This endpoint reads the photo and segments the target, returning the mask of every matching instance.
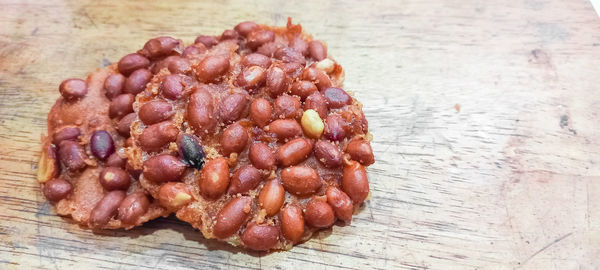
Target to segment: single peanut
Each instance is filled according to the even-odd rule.
[[[92,210],[90,214],[89,221],[89,226],[93,228],[100,228],[107,224],[117,213],[118,208],[121,203],[124,199],[126,195],[125,191],[119,190],[114,190],[116,191],[111,191],[105,194],[103,198],[98,202]]]
[[[337,218],[346,222],[350,222],[352,218],[353,206],[352,201],[349,196],[339,189],[337,187],[329,186],[326,190],[327,201],[333,209]]]
[[[100,174],[99,179],[100,184],[107,190],[128,190],[130,183],[130,177],[128,173],[124,170],[120,168],[114,167],[105,167]]]
[[[44,183],[57,176],[58,176],[60,170],[60,166],[59,162],[57,158],[56,149],[54,145],[49,145],[43,148],[38,163],[38,167],[37,178],[40,183]]]
[[[260,205],[265,211],[267,216],[272,216],[278,213],[282,206],[284,202],[285,196],[285,191],[283,186],[278,179],[272,179],[266,183],[260,192],[258,199]]]
[[[147,196],[142,192],[134,192],[125,197],[118,207],[118,214],[117,218],[125,224],[133,225],[137,225],[139,218],[145,214],[148,210],[150,202]]]
[[[290,119],[281,119],[271,122],[268,126],[268,131],[276,135],[279,140],[283,140],[301,135],[303,130],[296,120]]]
[[[238,123],[234,123],[229,126],[224,130],[220,140],[221,145],[224,155],[228,156],[232,153],[239,153],[243,151],[247,145],[249,136],[246,130],[242,125]]]
[[[172,107],[168,102],[158,101],[152,101],[146,103],[140,107],[138,114],[140,119],[143,123],[147,125],[151,125],[168,119],[174,114]]]
[[[284,166],[288,166],[295,165],[303,161],[309,156],[312,151],[313,147],[311,141],[305,138],[296,138],[286,143],[277,149],[276,154],[278,161]]]
[[[246,228],[242,234],[241,238],[245,246],[251,249],[259,251],[264,251],[268,250],[276,245],[279,239],[279,228],[273,225],[250,223]]]
[[[257,126],[262,127],[266,126],[271,121],[272,113],[272,107],[269,101],[263,98],[258,98],[253,101],[250,106],[250,117],[254,122]]]
[[[320,197],[315,197],[310,200],[306,205],[305,214],[306,222],[311,226],[317,228],[326,228],[332,226],[335,221],[334,211],[330,205],[326,202],[324,198]]]
[[[346,148],[346,152],[350,154],[351,158],[361,163],[362,165],[366,166],[370,165],[374,163],[374,158],[372,149],[369,142],[363,139],[355,139],[350,142]]]
[[[251,165],[246,165],[236,170],[233,174],[231,180],[230,186],[228,192],[230,194],[244,193],[250,190],[255,188],[261,182],[262,178],[260,171]]]
[[[301,123],[304,134],[308,137],[316,139],[320,138],[323,132],[324,128],[324,124],[322,120],[317,112],[311,109],[304,111],[302,116]]]
[[[213,97],[210,93],[206,88],[206,86],[200,86],[190,97],[189,102],[187,106],[187,117],[190,125],[195,129],[198,136],[202,137],[207,134],[213,131],[216,125],[214,105]]]
[[[142,149],[146,151],[153,152],[158,152],[167,144],[176,140],[179,130],[172,122],[168,121],[157,123],[149,126],[145,129],[139,137],[139,143]]]
[[[200,181],[199,186],[201,193],[206,197],[210,199],[215,199],[225,192],[228,186],[230,181],[229,172],[229,167],[227,159],[223,157],[218,157],[207,162],[202,169],[200,177]]]
[[[317,160],[326,167],[333,168],[338,167],[342,165],[342,154],[340,150],[339,150],[337,146],[327,141],[320,140],[315,143],[314,150],[314,155]]]
[[[243,196],[241,197],[236,197],[230,200],[220,211],[217,215],[215,224],[213,228],[213,235],[219,239],[223,239],[228,237],[235,233],[241,226],[248,217],[252,209],[252,199],[249,197]]]
[[[350,165],[346,165],[343,170],[342,183],[342,189],[356,204],[361,203],[365,200],[369,193],[369,184],[365,168],[356,161],[352,161]]]
[[[254,167],[259,169],[268,170],[272,169],[275,164],[275,156],[272,149],[267,145],[263,143],[255,143],[250,147],[249,154],[249,158]]]
[[[154,182],[165,182],[176,181],[180,179],[186,168],[186,165],[177,158],[173,156],[166,154],[162,154],[155,156],[151,157],[144,162],[143,166],[143,170],[144,178]]]
[[[42,190],[45,197],[50,201],[55,202],[63,199],[67,197],[72,191],[73,187],[71,183],[61,178],[54,178],[45,182]]]
[[[192,201],[192,197],[189,191],[184,183],[178,182],[168,182],[163,184],[159,190],[158,198],[161,205],[168,208],[173,210],[181,207],[188,204]]]
[[[298,118],[302,115],[301,102],[299,97],[294,96],[290,96],[286,94],[283,94],[275,99],[274,104],[274,113],[276,118]]]
[[[281,171],[281,178],[284,186],[287,191],[293,194],[303,196],[309,195],[314,193],[321,188],[322,184],[321,179],[316,170],[312,168],[304,166],[294,166],[286,168]]]
[[[294,205],[286,205],[281,211],[281,222],[282,232],[285,238],[286,238],[294,243],[300,241],[304,233],[305,225],[303,214],[301,209]]]

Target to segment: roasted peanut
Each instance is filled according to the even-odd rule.
[[[80,128],[71,126],[66,126],[61,129],[55,133],[53,135],[52,143],[55,145],[59,145],[61,141],[65,140],[69,140],[76,141],[77,139],[81,134]]]
[[[183,57],[188,58],[192,58],[204,53],[207,50],[205,45],[203,44],[196,43],[185,48],[182,54]]]
[[[290,47],[299,52],[303,55],[308,55],[308,43],[298,36],[295,36],[290,42]]]
[[[189,191],[184,183],[178,182],[168,182],[163,184],[159,190],[158,198],[161,205],[168,208],[173,210],[181,207],[188,204],[192,201],[192,197]]]
[[[326,119],[325,123],[324,136],[326,138],[333,141],[342,141],[346,136],[346,130],[345,132],[346,122],[338,115],[334,114],[330,114]]]
[[[296,120],[290,119],[281,119],[271,122],[268,126],[268,131],[276,135],[278,139],[283,140],[301,135],[303,130]]]
[[[316,63],[318,64],[314,65],[320,70],[324,71],[326,73],[330,73],[334,71],[335,69],[335,62],[330,59],[326,58]]]
[[[167,75],[159,87],[159,91],[161,92],[164,97],[173,100],[177,100],[183,96],[184,87],[182,83],[182,77],[177,74],[171,74]]]
[[[304,67],[304,64],[299,63],[295,62],[288,62],[280,65],[281,69],[286,73],[286,75],[294,79],[300,76],[301,72]]]
[[[127,138],[130,137],[130,131],[131,125],[136,119],[136,115],[135,113],[131,113],[126,115],[122,118],[119,121],[117,125],[117,130],[119,134]]]
[[[61,178],[54,178],[45,182],[42,190],[45,197],[50,201],[55,202],[63,199],[67,197],[71,192],[73,188],[71,183]]]
[[[227,72],[230,66],[229,57],[228,55],[215,55],[211,56],[208,56],[201,61],[194,69],[197,77],[199,81],[206,83],[215,81]]]
[[[369,193],[369,184],[366,172],[364,167],[357,162],[353,161],[348,165],[344,166],[342,180],[342,189],[356,204],[361,203],[365,200]]]
[[[214,112],[214,104],[212,95],[203,87],[199,87],[191,96],[187,108],[187,117],[190,124],[196,131],[199,136],[206,134],[213,131],[216,125],[216,122]]]
[[[78,79],[67,79],[62,82],[59,87],[59,91],[63,97],[67,100],[75,100],[83,97],[87,94],[88,90],[87,84],[84,80]]]
[[[177,56],[178,57],[174,57],[168,64],[167,67],[171,74],[182,74],[187,73],[190,69],[191,65],[190,61],[185,58]]]
[[[250,223],[246,228],[242,234],[241,238],[245,246],[251,249],[259,251],[264,251],[268,250],[276,245],[279,239],[279,228],[273,225],[263,224]]]
[[[144,215],[148,210],[150,202],[147,196],[142,192],[134,192],[125,197],[125,199],[121,203],[118,208],[118,218],[122,223],[132,225],[136,225],[140,217]]]
[[[352,99],[343,89],[334,87],[330,87],[326,89],[321,93],[324,95],[328,102],[329,108],[340,108],[346,105],[348,105],[352,103]]]
[[[314,40],[309,43],[308,48],[310,56],[317,61],[324,60],[327,56],[327,48],[323,45],[322,41]]]
[[[333,168],[338,167],[342,165],[342,154],[340,150],[339,150],[337,146],[327,141],[320,140],[315,143],[314,150],[314,155],[316,159],[326,167]]]
[[[225,156],[229,156],[229,154],[234,153],[238,153],[242,152],[245,148],[247,144],[249,136],[246,130],[243,126],[238,123],[235,123],[230,125],[224,130],[220,140],[222,150]]]
[[[111,167],[124,168],[126,163],[126,159],[121,158],[117,153],[113,153],[113,154],[109,156],[106,160],[105,165],[109,167]]]
[[[139,143],[142,149],[146,151],[153,152],[157,152],[161,150],[163,146],[167,144],[176,140],[179,130],[172,122],[168,121],[164,121],[159,123],[148,126],[142,133],[139,138]]]
[[[56,147],[53,145],[48,145],[43,147],[38,163],[38,167],[37,178],[39,182],[43,183],[57,176],[58,176],[60,170],[60,166],[59,162],[57,158]]]
[[[234,29],[236,32],[243,36],[245,36],[252,32],[253,31],[259,29],[260,27],[259,25],[251,21],[244,21],[235,26]]]
[[[202,194],[209,199],[213,199],[217,198],[226,191],[230,181],[229,172],[229,167],[227,159],[223,157],[218,157],[207,162],[202,169],[200,177],[199,187]]]
[[[231,180],[230,186],[228,192],[230,194],[245,193],[250,190],[253,189],[261,182],[262,178],[260,171],[251,165],[246,165],[236,170],[233,174]]]
[[[206,48],[210,48],[219,43],[217,37],[214,36],[200,35],[195,39],[194,43],[202,43]]]
[[[135,95],[141,92],[145,89],[147,84],[151,79],[153,75],[148,69],[139,69],[130,74],[125,82],[123,92],[133,94]]]
[[[263,98],[257,98],[251,103],[250,108],[250,117],[254,123],[260,127],[264,127],[270,122],[272,115],[272,107],[269,101]]]
[[[130,178],[128,173],[124,170],[120,168],[116,167],[105,167],[100,174],[99,179],[100,184],[108,191],[115,190],[128,190],[130,183]]]
[[[245,67],[258,66],[263,68],[264,69],[268,69],[271,64],[271,58],[267,57],[267,56],[257,53],[252,53],[245,56],[241,59],[240,64]]]
[[[285,196],[285,191],[283,186],[278,179],[272,179],[266,183],[260,192],[258,199],[260,205],[265,211],[267,216],[272,216],[278,213],[282,206],[284,202]]]
[[[119,72],[125,76],[129,76],[134,71],[139,69],[146,68],[150,65],[150,61],[145,57],[141,55],[134,53],[126,55],[118,61],[118,68]]]
[[[268,170],[272,169],[275,164],[275,156],[271,148],[267,145],[263,143],[255,143],[250,147],[249,154],[249,158],[251,162],[255,167],[259,169]]]
[[[168,36],[160,36],[162,37],[153,38],[146,42],[143,48],[140,52],[143,55],[150,58],[155,58],[168,55],[174,52],[181,52],[181,43],[180,41]]]
[[[112,217],[114,217],[117,213],[118,208],[121,203],[126,195],[125,191],[119,190],[114,190],[116,191],[111,191],[105,194],[103,198],[97,203],[90,213],[89,222],[90,227],[95,228],[100,228],[108,223]]]
[[[121,74],[117,73],[109,76],[105,79],[104,86],[105,94],[107,98],[112,99],[117,96],[121,94],[123,89],[126,78],[126,77]]]
[[[310,154],[312,152],[313,146],[310,140],[303,138],[298,138],[291,140],[278,148],[276,152],[277,160],[284,166],[288,166],[295,165],[305,160]]]
[[[271,42],[274,40],[275,36],[274,32],[273,32],[269,30],[255,30],[251,32],[247,35],[246,47],[247,46],[252,49],[255,49],[262,45],[266,43]]]
[[[304,222],[304,218],[302,212],[300,208],[294,205],[286,205],[281,211],[281,226],[284,237],[293,242],[298,242],[303,237],[305,227]]]
[[[311,226],[317,228],[326,228],[332,226],[335,221],[334,211],[330,205],[326,202],[324,198],[320,197],[315,197],[310,200],[307,204],[305,210],[305,218],[307,223]]]
[[[109,116],[112,118],[119,118],[133,112],[133,106],[132,106],[135,100],[135,99],[134,95],[130,94],[121,94],[113,99],[110,104],[109,107]]]
[[[307,97],[304,104],[304,110],[307,110],[311,109],[317,112],[319,115],[321,119],[325,119],[327,116],[328,112],[327,101],[323,95],[320,92],[316,91]]]
[[[220,39],[221,41],[226,40],[234,40],[238,42],[239,43],[238,39],[240,38],[240,34],[237,34],[239,33],[235,31],[230,29],[226,29],[228,30],[224,30],[220,37]]]
[[[275,99],[274,104],[274,113],[276,118],[297,118],[301,117],[302,113],[301,104],[300,98],[283,94]]]
[[[252,209],[252,199],[249,197],[243,196],[241,197],[236,197],[230,200],[220,211],[217,215],[216,222],[213,228],[213,235],[219,239],[223,239],[228,237],[235,233],[242,225],[249,215]]]
[[[322,184],[321,179],[316,170],[309,167],[303,166],[294,166],[283,169],[281,172],[281,177],[285,190],[293,194],[303,196],[309,195],[314,193],[321,188]]]
[[[311,109],[304,111],[301,119],[301,123],[304,134],[308,137],[316,139],[320,138],[323,132],[324,128],[324,124],[322,120],[317,112]]]
[[[151,181],[156,182],[167,182],[176,181],[180,179],[186,168],[186,165],[177,158],[173,156],[166,154],[162,154],[155,156],[151,157],[143,162],[143,174],[145,178]]]
[[[319,91],[322,91],[332,86],[332,83],[329,77],[326,73],[319,69],[314,67],[310,67],[305,69],[304,69],[302,73],[302,79],[305,80],[313,82],[315,84]]]
[[[327,201],[333,209],[337,218],[346,222],[350,222],[352,218],[353,210],[353,206],[352,201],[349,196],[339,189],[333,186],[329,186],[326,191]]]
[[[304,100],[310,95],[313,93],[318,91],[316,85],[309,81],[307,81],[301,80],[303,81],[298,81],[292,84],[290,91],[291,91],[291,94],[298,96],[303,100]]]
[[[168,119],[173,116],[174,112],[171,105],[167,102],[161,101],[152,101],[146,103],[140,107],[138,114],[140,119],[143,123],[147,125],[151,125]]]
[[[370,165],[374,163],[374,158],[372,149],[369,142],[365,140],[361,139],[352,140],[347,146],[346,152],[349,153],[352,159],[359,162],[363,165],[366,166]]]
[[[280,67],[274,66],[267,70],[266,79],[266,85],[272,97],[278,96],[286,91],[288,87],[289,83],[288,79],[284,71]]]
[[[264,83],[265,79],[265,71],[263,67],[257,66],[251,66],[242,70],[238,76],[236,80],[237,85],[249,91],[253,91],[259,87]]]
[[[303,55],[299,52],[292,48],[287,47],[284,47],[277,49],[274,54],[274,57],[284,62],[291,62],[296,63],[303,66],[306,64],[306,60]]]
[[[235,121],[241,118],[246,116],[248,114],[248,110],[249,96],[245,94],[237,93],[230,95],[223,99],[220,104],[219,108],[219,112],[221,119],[224,123],[230,123]]]
[[[93,155],[99,159],[104,160],[113,153],[115,152],[114,142],[111,135],[107,131],[103,130],[96,130],[92,135],[90,139],[90,149]]]
[[[82,169],[86,167],[85,158],[85,151],[81,145],[76,142],[65,140],[59,144],[58,156],[62,164],[68,169],[72,171],[77,171]]]

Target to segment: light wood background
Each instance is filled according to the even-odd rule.
[[[130,268],[134,269],[235,268],[325,269],[334,268],[383,269],[598,269],[600,265],[600,20],[587,0],[495,0],[283,1],[181,1],[170,3],[115,1],[38,1],[0,0],[0,269]],[[288,15],[303,25],[306,30],[329,43],[329,51],[346,69],[345,89],[353,91],[362,102],[374,137],[375,164],[368,169],[373,196],[348,227],[336,227],[289,251],[270,254],[249,253],[215,241],[204,240],[199,232],[173,218],[161,219],[130,231],[106,231],[99,236],[55,215],[50,205],[44,201],[35,178],[40,136],[46,129],[46,114],[58,95],[58,84],[67,77],[84,77],[87,73],[141,47],[148,38],[169,34],[191,43],[197,34],[217,34],[243,20],[283,26]]]

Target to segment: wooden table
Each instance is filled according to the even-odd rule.
[[[133,268],[252,268],[315,269],[334,268],[383,269],[468,268],[590,269],[600,267],[600,35],[600,20],[588,1],[517,0],[513,1],[430,0],[350,1],[239,1],[152,3],[117,1],[40,1],[0,0],[0,269]],[[334,228],[289,251],[267,254],[246,252],[215,241],[204,240],[199,232],[173,218],[156,220],[132,231],[107,231],[98,236],[54,214],[52,207],[44,200],[35,177],[40,135],[46,131],[46,113],[58,96],[58,84],[67,77],[83,77],[92,70],[140,48],[148,38],[167,34],[191,42],[197,34],[217,34],[244,19],[283,26],[288,15],[318,38],[329,42],[329,52],[346,68],[346,89],[353,91],[364,104],[372,133],[376,162],[369,170],[372,196],[349,226]]]

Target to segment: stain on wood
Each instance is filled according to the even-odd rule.
[[[600,23],[589,1],[518,0],[514,1],[381,1],[346,3],[335,1],[275,1],[271,2],[217,1],[138,2],[134,1],[59,1],[31,2],[0,0],[0,205],[0,269],[108,268],[157,269],[215,268],[284,269],[448,269],[515,268],[538,269],[600,269],[600,103],[597,94],[600,81]],[[203,239],[200,233],[174,218],[160,219],[133,230],[105,231],[97,235],[57,215],[41,194],[35,177],[40,137],[46,127],[46,114],[58,95],[58,84],[67,77],[84,77],[87,73],[140,48],[149,37],[171,35],[191,43],[197,34],[217,34],[243,20],[254,20],[261,23],[283,25],[289,15],[315,37],[327,41],[330,53],[346,68],[346,87],[362,101],[372,134],[376,163],[368,169],[373,196],[356,214],[350,226],[332,228],[287,252],[267,254],[244,251],[222,243]]]

